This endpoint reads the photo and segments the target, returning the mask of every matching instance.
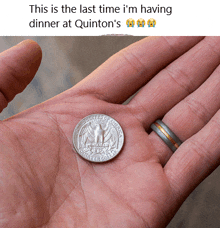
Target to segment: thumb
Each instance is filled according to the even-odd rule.
[[[42,55],[41,49],[37,43],[31,40],[25,40],[17,45],[5,51],[0,54],[0,113],[8,104],[18,93],[22,92],[31,81],[36,73],[39,67],[41,61]]]

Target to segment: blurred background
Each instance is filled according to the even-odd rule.
[[[98,37],[0,37],[0,51],[3,51],[26,39],[33,39],[41,46],[43,53],[43,57],[41,65],[35,77],[22,94],[17,95],[13,101],[8,106],[0,115],[0,119],[2,120],[44,101],[70,88],[85,77],[112,55],[130,44],[142,39],[144,37],[124,36],[102,36]],[[220,227],[220,180],[219,182],[220,167],[201,183],[187,199],[171,222],[167,227],[170,228],[216,228]]]

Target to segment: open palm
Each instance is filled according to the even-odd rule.
[[[107,61],[82,81],[69,90],[43,103],[25,111],[0,123],[1,146],[0,161],[0,227],[133,227],[165,227],[188,195],[219,163],[220,153],[219,132],[220,114],[218,110],[220,106],[219,91],[220,87],[219,68],[220,43],[218,39],[209,37],[204,39],[202,37],[158,38],[147,38],[121,51]],[[95,113],[107,114],[117,120],[122,127],[125,137],[124,147],[117,157],[106,163],[91,163],[81,158],[73,149],[72,138],[73,131],[77,123],[86,116]],[[0,58],[1,86],[1,109],[5,107],[10,100],[28,84],[36,72],[41,60],[41,52],[39,47],[34,41],[26,41],[3,53]],[[163,120],[184,142],[174,155],[154,132],[147,133],[151,124],[157,119],[164,116]],[[141,91],[126,105],[121,104],[142,87]]]

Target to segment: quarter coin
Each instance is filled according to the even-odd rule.
[[[122,148],[124,141],[124,134],[122,129],[118,122],[114,119],[109,116],[102,114],[92,114],[82,119],[76,126],[73,133],[73,144],[75,149],[79,155],[83,157],[83,158],[92,162],[105,162],[114,158],[119,153]]]

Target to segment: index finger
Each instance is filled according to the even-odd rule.
[[[111,57],[98,68],[76,86],[75,89],[79,89],[82,93],[90,93],[95,95],[99,98],[106,101],[114,103],[121,103],[126,100],[145,84],[157,73],[167,65],[199,42],[204,37],[148,37],[127,47]]]

